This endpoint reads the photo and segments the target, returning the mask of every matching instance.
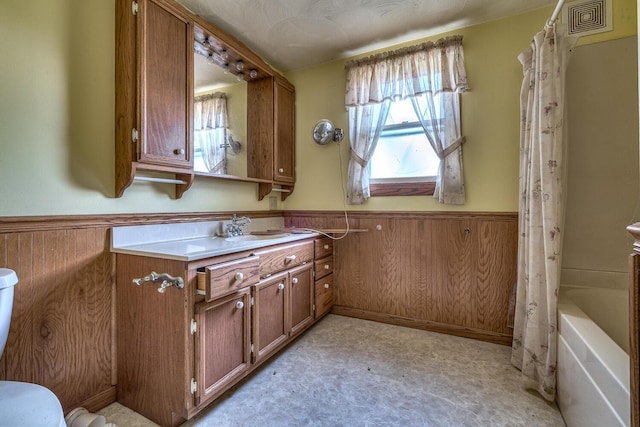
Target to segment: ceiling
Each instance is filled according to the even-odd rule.
[[[545,6],[555,5],[558,0],[177,0],[194,13],[218,26],[244,43],[275,68],[283,72],[312,66],[337,59],[351,56],[391,45],[421,38],[472,25],[519,14]]]

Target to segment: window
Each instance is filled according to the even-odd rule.
[[[392,102],[386,122],[378,140],[374,153],[371,159],[371,171],[370,188],[371,196],[416,195],[433,195],[434,188],[440,161],[431,146],[420,123],[409,98]]]

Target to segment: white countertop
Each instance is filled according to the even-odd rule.
[[[217,221],[211,222],[115,227],[112,230],[111,252],[183,261],[192,261],[249,250],[284,243],[296,241],[318,236],[318,233],[285,234],[274,236],[267,236],[251,235],[251,231],[281,229],[284,221],[269,219],[255,219],[245,231],[244,240],[227,239],[223,237],[215,237],[215,230],[219,230],[221,223]]]
[[[223,237],[204,237],[180,240],[169,241],[165,241],[120,247],[112,247],[111,252],[184,261],[193,261],[243,251],[260,248],[267,246],[301,240],[319,235],[316,233],[309,233],[307,234],[287,234],[282,237],[266,239],[262,239],[261,236],[255,236],[258,240],[240,241],[228,241]],[[255,237],[248,234],[247,237]]]

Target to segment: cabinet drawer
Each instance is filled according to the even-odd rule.
[[[316,239],[314,242],[315,259],[320,259],[325,257],[333,253],[333,240],[325,237],[326,238]]]
[[[333,276],[332,274],[315,281],[315,298],[316,302],[315,313],[315,318],[317,319],[328,313],[333,305],[334,301],[334,289]]]
[[[315,270],[315,276],[316,280],[321,278],[333,272],[333,256],[329,256],[323,259],[317,260],[316,259],[314,268]]]
[[[255,252],[255,255],[259,256],[260,260],[260,268],[259,273],[260,277],[267,277],[272,274],[287,269],[311,262],[313,259],[313,252],[314,248],[312,240],[305,242],[289,244],[276,247]]]
[[[240,289],[257,283],[259,279],[259,257],[254,255],[249,257],[204,267],[204,281],[198,279],[198,288],[205,291],[206,300],[212,300],[227,294],[232,293]]]

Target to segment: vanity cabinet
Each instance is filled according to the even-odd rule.
[[[119,402],[163,426],[176,426],[191,418],[295,338],[315,322],[314,311],[317,283],[314,279],[316,244],[312,238],[193,261],[182,261],[120,253],[116,254],[117,398]],[[182,279],[184,287],[162,285],[167,275]]]
[[[333,240],[326,237],[314,240],[314,253],[315,303],[315,318],[318,319],[322,317],[330,311],[334,302],[333,264]]]
[[[115,68],[116,176],[115,195],[120,197],[133,180],[137,170],[172,173],[185,184],[176,184],[176,198],[180,197],[190,186],[193,180],[193,150],[191,146],[193,126],[193,21],[187,11],[174,1],[164,0],[116,0],[116,49]]]
[[[272,183],[259,183],[259,201],[272,191],[274,184],[279,185],[282,191],[282,201],[293,191],[295,180],[295,130],[294,126],[295,96],[294,86],[283,78],[276,76],[248,82],[248,124],[247,133],[249,142],[248,149],[248,173],[250,177],[272,180]]]

